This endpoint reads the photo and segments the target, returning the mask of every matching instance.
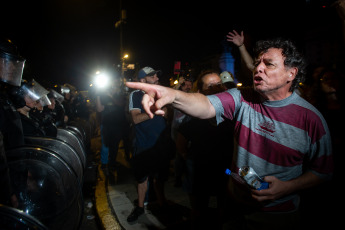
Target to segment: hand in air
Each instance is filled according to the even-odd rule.
[[[236,45],[239,46],[243,45],[244,41],[244,37],[243,32],[242,30],[240,34],[239,35],[237,31],[233,30],[233,31],[228,33],[227,37],[227,41],[232,42]]]

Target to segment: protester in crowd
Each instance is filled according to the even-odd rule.
[[[171,126],[171,132],[172,140],[176,142],[176,137],[179,126],[183,123],[188,121],[191,117],[187,115],[179,110],[175,109],[173,111],[173,116]],[[182,177],[186,167],[185,165],[185,161],[182,157],[178,152],[178,149],[175,154],[174,165],[175,181],[174,186],[179,188],[182,184]],[[191,91],[193,87],[193,79],[191,78],[186,78],[181,76],[178,83],[175,88],[184,92],[191,92]]]
[[[102,139],[101,158],[101,167],[107,172],[108,169],[115,170],[117,166],[117,162],[116,160],[120,142],[122,139],[124,144],[126,155],[130,155],[129,154],[130,149],[128,141],[129,129],[129,124],[126,117],[125,112],[125,95],[122,91],[121,84],[120,80],[113,75],[112,81],[109,87],[101,89],[100,88],[98,94],[96,97],[96,105],[97,111],[101,113],[101,135]]]
[[[74,116],[75,118],[73,123],[70,124],[74,125],[80,120],[87,121],[89,120],[90,112],[87,102],[87,98],[80,92],[76,93],[75,94],[74,99],[72,103],[72,107],[74,111]]]
[[[135,178],[138,184],[137,190],[138,194],[138,206],[135,207],[127,219],[128,222],[136,221],[140,215],[144,214],[144,202],[148,187],[148,181],[149,177],[153,177],[154,188],[158,203],[162,207],[167,204],[164,192],[164,184],[169,175],[169,166],[172,154],[168,150],[175,152],[175,150],[170,148],[169,140],[171,135],[169,127],[166,120],[168,113],[167,107],[161,108],[165,112],[165,116],[156,116],[151,119],[145,112],[141,103],[144,92],[140,90],[136,90],[131,92],[129,99],[129,110],[132,122],[134,124],[135,134],[132,151],[133,157],[131,161]],[[151,85],[159,85],[159,80],[158,75],[161,71],[157,71],[150,67],[143,67],[138,74],[138,81]]]
[[[324,117],[329,127],[332,140],[332,145],[335,167],[334,177],[341,175],[341,162],[343,162],[343,147],[342,142],[345,137],[342,131],[345,127],[345,123],[343,119],[345,111],[344,102],[345,94],[342,88],[344,84],[344,75],[336,68],[323,65],[320,65],[313,68],[312,70],[309,84],[303,84],[302,88],[303,92],[302,96],[319,110]]]
[[[325,120],[318,110],[294,92],[305,76],[305,60],[294,44],[288,40],[278,38],[269,40],[257,41],[254,53],[253,88],[233,89],[214,95],[205,96],[197,93],[189,94],[169,88],[156,85],[127,82],[126,86],[146,92],[142,101],[144,109],[150,118],[165,114],[162,108],[168,104],[172,104],[176,108],[192,116],[204,119],[216,117],[218,124],[227,118],[235,121],[235,150],[233,160],[232,172],[237,173],[242,166],[251,166],[269,185],[268,189],[256,190],[237,182],[230,177],[229,184],[229,193],[231,197],[238,205],[229,208],[232,213],[228,220],[232,222],[232,226],[239,226],[234,223],[244,226],[258,228],[263,225],[267,229],[294,229],[299,227],[300,223],[298,208],[299,204],[299,192],[305,189],[313,187],[331,178],[333,166],[330,134]]]
[[[179,129],[176,142],[178,153],[182,155],[187,162],[188,167],[186,185],[185,187],[188,193],[192,210],[191,218],[192,229],[200,229],[205,228],[220,229],[226,188],[226,176],[224,173],[225,169],[231,166],[232,151],[228,150],[233,148],[233,133],[230,131],[233,130],[233,124],[229,119],[217,126],[215,119],[207,119],[191,118],[190,120],[182,124]],[[213,70],[204,70],[200,75],[197,82],[198,92],[205,95],[209,95],[225,91],[226,87],[222,84],[222,80],[217,72]],[[210,211],[209,203],[211,196],[215,196],[217,199],[216,215],[212,215]],[[217,218],[209,218],[210,215]]]

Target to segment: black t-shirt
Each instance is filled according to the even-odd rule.
[[[121,94],[115,94],[111,96],[109,95],[101,95],[100,100],[101,100],[101,104],[104,105],[104,109],[101,114],[101,121],[104,127],[105,126],[109,126],[107,125],[114,126],[118,126],[122,127],[124,122],[126,122],[125,111],[125,96]]]

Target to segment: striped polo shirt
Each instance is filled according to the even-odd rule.
[[[233,89],[214,95],[207,96],[216,110],[216,115],[217,123],[221,123],[224,118],[229,118],[235,122],[235,129],[234,133],[235,141],[235,149],[232,170],[237,172],[239,168],[246,165],[250,166],[261,176],[274,176],[281,180],[286,181],[299,177],[303,172],[305,164],[308,165],[308,169],[321,178],[330,179],[333,169],[333,164],[330,134],[325,120],[319,111],[295,92],[287,98],[277,101],[269,101],[265,100],[256,92],[251,88],[244,88],[242,89]],[[266,206],[266,210],[275,211],[293,210],[298,207],[299,197],[295,193],[274,201]]]

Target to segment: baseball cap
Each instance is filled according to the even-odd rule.
[[[229,82],[234,82],[234,79],[233,74],[228,71],[223,71],[220,75],[222,82],[222,83]]]
[[[138,74],[138,78],[139,80],[147,76],[152,76],[157,73],[157,74],[161,72],[160,70],[154,70],[153,68],[149,67],[145,67],[141,69],[140,69]]]

